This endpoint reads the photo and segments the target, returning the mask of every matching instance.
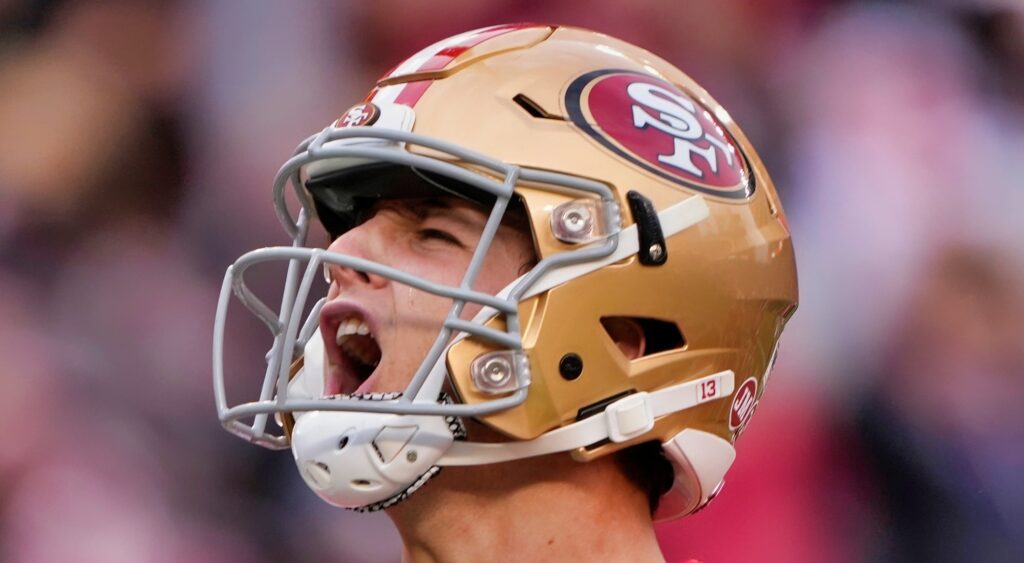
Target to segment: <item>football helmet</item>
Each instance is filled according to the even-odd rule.
[[[291,448],[303,478],[316,493],[332,504],[362,510],[385,508],[416,490],[443,466],[494,463],[563,451],[583,462],[644,442],[658,441],[675,469],[675,485],[660,501],[659,519],[688,513],[706,504],[716,493],[735,455],[733,445],[763,394],[783,327],[797,305],[796,271],[790,233],[776,190],[752,146],[725,110],[686,74],[649,52],[612,37],[573,27],[522,24],[490,27],[447,38],[410,57],[381,78],[366,98],[325,129],[303,141],[275,178],[272,200],[292,246],[258,249],[241,256],[226,272],[215,323],[214,354],[215,397],[220,420],[230,432],[268,448]],[[356,270],[451,300],[451,309],[430,349],[402,393],[324,395],[324,345],[316,321],[325,300],[310,299],[313,282],[325,264]],[[319,221],[335,237],[360,223],[360,214],[377,200],[426,194],[456,196],[479,204],[488,218],[460,286],[442,285],[389,265],[308,245],[310,222]],[[223,361],[224,333],[232,294],[268,327],[273,338],[257,400],[229,404]],[[537,263],[495,295],[474,290],[474,282],[510,203],[525,207]],[[253,265],[272,261],[288,263],[283,295],[276,311],[246,283],[245,273]],[[610,328],[623,319],[642,329],[645,347],[637,357],[627,357],[614,341]],[[466,441],[462,423],[469,417],[507,437],[498,443]],[[472,319],[462,313],[467,303],[481,309]]]

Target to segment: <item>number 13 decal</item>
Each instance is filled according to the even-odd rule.
[[[700,384],[699,389],[699,397],[700,401],[705,401],[717,397],[718,393],[718,379],[711,379]]]

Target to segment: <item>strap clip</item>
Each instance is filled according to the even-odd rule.
[[[608,435],[611,440],[618,443],[630,440],[651,430],[654,425],[654,415],[649,395],[645,392],[639,392],[623,398],[608,406],[604,412],[608,427]]]

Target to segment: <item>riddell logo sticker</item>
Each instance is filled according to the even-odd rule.
[[[334,123],[334,127],[338,128],[342,128],[362,126],[369,126],[376,122],[380,115],[380,111],[378,107],[372,103],[366,102],[353,106]]]
[[[734,140],[716,116],[696,99],[672,84],[649,75],[631,71],[606,69],[591,72],[576,79],[568,88],[565,99],[567,113],[575,125],[610,151],[655,175],[691,189],[715,196],[744,200],[753,194],[754,188],[747,161]]]
[[[750,377],[739,387],[734,396],[730,412],[730,429],[739,433],[743,430],[749,421],[757,405],[757,381],[755,377]]]

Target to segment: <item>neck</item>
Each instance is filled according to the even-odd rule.
[[[573,461],[568,455],[563,454],[486,466],[445,468],[432,482],[388,512],[402,536],[405,562],[436,562],[507,560],[532,561],[663,561],[654,533],[645,495],[624,477],[612,457],[608,456],[586,464]]]

